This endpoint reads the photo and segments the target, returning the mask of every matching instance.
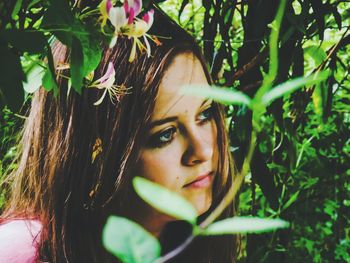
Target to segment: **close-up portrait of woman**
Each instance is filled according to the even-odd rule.
[[[343,67],[345,50],[349,43],[350,24],[343,19],[346,6],[336,2],[319,3],[326,17],[328,7],[333,13],[327,21],[342,27],[320,33],[327,25],[320,26],[320,17],[313,18],[307,9],[316,9],[315,1],[240,1],[146,1],[136,0],[24,1],[0,4],[0,56],[3,63],[0,72],[0,263],[68,262],[175,263],[296,262],[343,262],[350,261],[348,232],[340,227],[350,222],[350,215],[344,212],[350,201],[350,188],[343,175],[349,172],[345,162],[349,156],[348,142],[349,127],[344,114],[349,83],[349,68]],[[330,171],[335,178],[330,191],[325,179]],[[333,238],[328,235],[329,231],[338,233]],[[295,22],[300,13],[306,17]],[[309,32],[312,25],[319,27]]]

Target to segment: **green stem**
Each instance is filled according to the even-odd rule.
[[[281,0],[280,4],[278,8],[276,16],[274,20],[271,24],[271,32],[269,42],[269,50],[270,54],[269,61],[269,71],[265,77],[264,77],[262,86],[257,92],[254,99],[256,101],[261,101],[262,96],[271,88],[274,81],[277,75],[278,71],[278,41],[280,29],[281,25],[286,4],[286,0]]]

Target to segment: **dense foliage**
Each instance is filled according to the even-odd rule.
[[[350,234],[349,133],[350,88],[349,69],[350,33],[349,28],[350,4],[345,1],[323,1],[302,0],[288,2],[280,36],[278,83],[293,77],[305,75],[324,69],[328,69],[332,72],[326,83],[305,88],[273,103],[265,116],[264,128],[258,136],[258,144],[251,168],[251,176],[247,178],[240,197],[240,213],[263,216],[279,215],[292,223],[293,227],[288,231],[262,235],[248,235],[245,241],[241,261],[246,262],[350,262]],[[204,52],[211,66],[214,79],[219,83],[225,86],[233,87],[252,96],[257,90],[268,65],[268,42],[269,24],[273,18],[279,1],[203,1],[203,8],[197,3],[184,2],[178,5],[180,13],[172,13],[185,26],[203,41]],[[230,133],[233,150],[239,168],[249,139],[251,114],[246,108],[242,107],[228,108],[230,119]]]
[[[350,142],[349,138],[350,130],[350,58],[350,5],[347,1],[319,0],[288,1],[280,33],[279,66],[275,84],[300,76],[305,76],[326,69],[331,73],[326,82],[306,87],[275,101],[264,114],[262,128],[257,137],[258,143],[251,165],[251,173],[247,176],[239,197],[241,215],[255,215],[263,217],[281,217],[292,223],[292,227],[288,230],[262,235],[249,235],[245,237],[240,258],[240,262],[350,262]],[[266,0],[256,1],[231,1],[227,0],[179,1],[168,0],[161,3],[163,9],[196,37],[202,46],[216,83],[243,92],[251,97],[255,95],[269,69],[269,37],[271,24],[276,12],[279,1]],[[13,63],[0,66],[0,100],[10,106],[3,107],[0,117],[0,176],[9,168],[16,149],[15,139],[24,117],[25,107],[18,111],[22,102],[18,97],[25,97],[21,89],[17,89],[26,74],[19,69],[21,61],[11,58]],[[37,28],[39,21],[48,5],[48,1],[23,1],[0,2],[1,21],[0,30],[11,28],[24,29]],[[228,120],[232,149],[238,169],[241,168],[249,143],[252,126],[252,113],[246,106],[227,106]],[[31,54],[37,50],[17,50],[18,54]],[[36,46],[47,52],[49,48],[40,42]],[[0,191],[0,207],[5,197],[5,191]],[[0,36],[0,51],[4,50],[4,41]],[[13,82],[8,78],[9,70],[13,76]],[[48,78],[50,82],[50,71],[47,65]],[[7,102],[2,98],[7,94]],[[40,35],[38,39],[48,36]]]

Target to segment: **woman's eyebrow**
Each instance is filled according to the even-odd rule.
[[[171,116],[161,119],[152,121],[149,126],[149,129],[151,129],[156,126],[164,124],[168,122],[172,122],[177,120],[179,118],[176,116]],[[207,103],[210,99],[205,99],[201,104],[199,108],[200,108]]]
[[[150,129],[156,126],[161,125],[168,122],[176,121],[179,118],[176,116],[172,116],[162,119],[156,120],[151,122],[149,126]]]
[[[208,102],[208,101],[213,102],[213,100],[208,98],[204,100],[200,106],[201,107]]]

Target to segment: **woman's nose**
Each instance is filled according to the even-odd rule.
[[[213,157],[214,149],[214,136],[213,131],[208,132],[208,131],[204,132],[204,131],[193,130],[187,133],[187,146],[182,158],[184,164],[189,166],[205,162],[209,160]]]

